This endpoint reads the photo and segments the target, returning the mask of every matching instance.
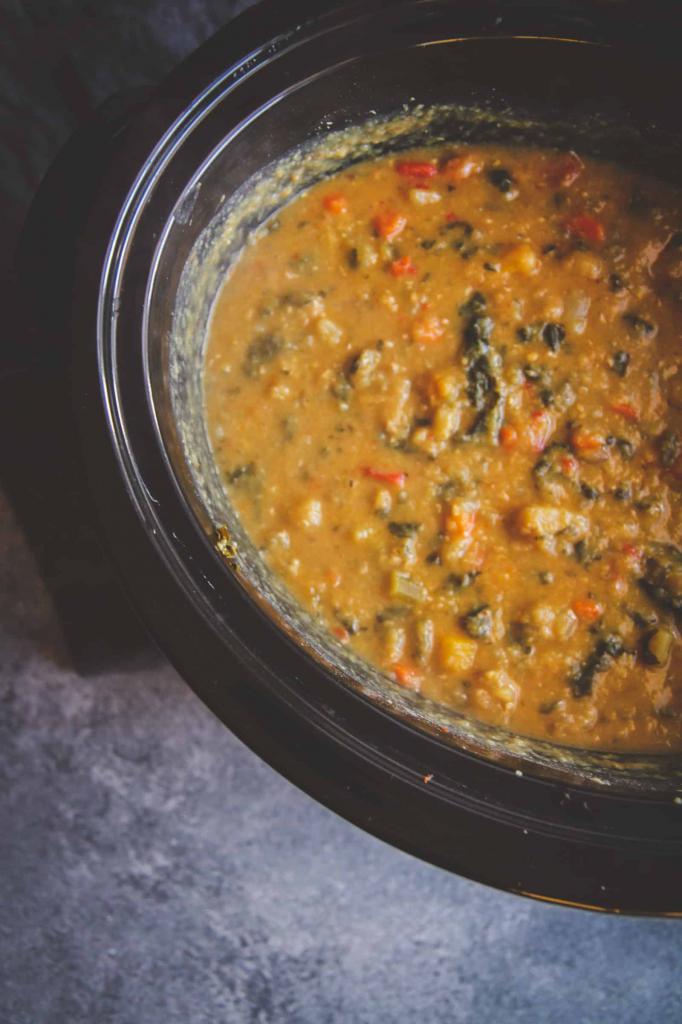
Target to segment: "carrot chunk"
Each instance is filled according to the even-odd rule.
[[[566,228],[570,234],[583,240],[584,241],[599,244],[604,242],[606,238],[606,232],[602,223],[595,217],[585,213],[572,216],[566,223]]]
[[[348,203],[346,197],[339,193],[327,194],[323,200],[323,206],[326,211],[334,215],[342,214],[348,212]]]
[[[591,598],[587,597],[585,598],[579,598],[573,601],[571,607],[576,616],[582,621],[588,623],[592,623],[598,620],[603,614],[603,608],[598,602]]]
[[[385,211],[376,215],[374,219],[374,227],[378,235],[388,241],[393,241],[402,233],[407,224],[407,219],[402,215],[392,211]]]
[[[456,183],[466,179],[479,172],[481,168],[481,163],[472,156],[459,156],[451,158],[447,161],[443,169],[446,176],[452,181]]]
[[[503,425],[500,430],[499,437],[500,444],[505,450],[510,451],[514,450],[517,446],[518,442],[518,432],[512,425]]]
[[[416,273],[416,268],[409,256],[404,256],[393,261],[390,266],[390,271],[393,276],[397,278],[413,275]]]
[[[402,663],[397,663],[392,666],[392,671],[398,683],[405,688],[414,691],[418,691],[421,685],[422,679],[421,675],[414,669],[410,666]]]
[[[400,487],[404,486],[406,479],[406,473],[399,471],[387,471],[366,466],[361,469],[363,476],[386,483],[394,484]]]
[[[612,411],[620,415],[630,421],[635,422],[639,420],[639,411],[632,403],[625,401],[621,402],[611,404]]]

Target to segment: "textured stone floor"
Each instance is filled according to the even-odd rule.
[[[212,717],[170,668],[82,679],[70,667],[53,610],[20,529],[7,502],[0,500],[0,1024],[327,1024],[383,1024],[419,1021],[442,1024],[678,1024],[682,1019],[682,923],[610,918],[535,904],[447,875],[381,844],[321,808],[265,766]],[[47,161],[74,123],[74,115],[28,62],[37,33],[70,51],[91,96],[99,100],[123,84],[153,79],[226,19],[236,4],[213,2],[5,2],[0,28],[0,152],[1,230],[4,248]]]

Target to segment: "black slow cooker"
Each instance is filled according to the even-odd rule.
[[[235,565],[215,543],[216,515],[197,483],[201,457],[187,451],[177,399],[197,392],[199,346],[178,356],[173,327],[187,267],[219,212],[247,183],[299,146],[411,106],[485,109],[487,117],[466,129],[473,138],[547,141],[576,146],[679,178],[682,167],[679,116],[679,18],[673,7],[652,4],[461,0],[369,0],[321,13],[316,2],[264,0],[209,41],[116,130],[105,131],[91,157],[90,192],[81,197],[78,223],[60,254],[61,315],[73,354],[71,381],[87,476],[103,539],[136,609],[163,651],[215,714],[271,765],[321,802],[381,838],[444,868],[517,893],[594,909],[659,914],[682,914],[682,767],[679,758],[591,753],[528,741],[421,706],[307,640],[247,561]],[[446,126],[453,138],[463,125]]]

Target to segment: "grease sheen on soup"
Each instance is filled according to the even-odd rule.
[[[682,202],[673,187],[608,163],[552,150],[487,147],[424,149],[360,164],[316,185],[280,211],[249,243],[224,282],[213,316],[204,368],[207,420],[215,457],[241,521],[268,563],[300,602],[335,635],[402,685],[472,716],[553,741],[611,749],[682,749],[682,547]]]

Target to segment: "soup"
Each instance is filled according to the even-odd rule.
[[[656,751],[682,748],[682,648],[678,626],[682,603],[682,363],[678,341],[682,322],[682,204],[672,186],[572,152],[487,146],[423,149],[354,166],[297,197],[257,232],[226,278],[214,311],[205,361],[206,412],[211,443],[231,501],[264,559],[308,611],[396,683],[477,718],[552,741],[605,749]]]

